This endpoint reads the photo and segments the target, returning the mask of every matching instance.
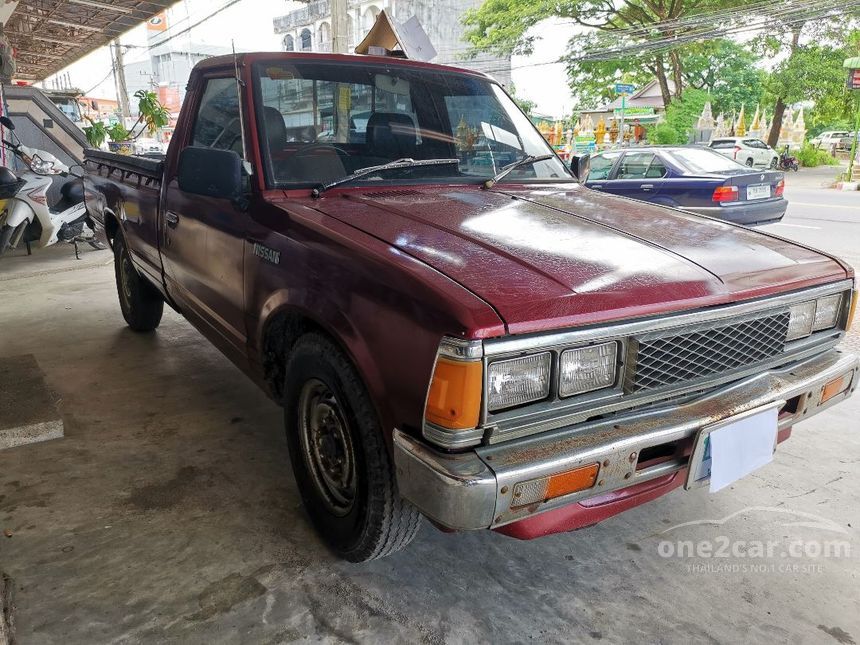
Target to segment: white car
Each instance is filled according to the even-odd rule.
[[[812,138],[809,142],[814,148],[822,148],[826,150],[830,150],[834,148],[839,148],[846,147],[846,143],[850,146],[851,134],[846,131],[826,131],[821,133],[816,137]]]
[[[779,161],[779,155],[775,150],[759,139],[739,137],[726,137],[712,140],[708,146],[723,155],[749,167],[760,166],[758,167],[776,168]]]

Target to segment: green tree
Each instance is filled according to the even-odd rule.
[[[681,46],[646,51],[633,55],[626,55],[604,62],[582,61],[577,54],[592,45],[617,41],[622,30],[633,28],[641,29],[642,38],[672,38],[679,35],[677,28],[667,27],[667,22],[715,9],[744,5],[743,0],[605,0],[486,0],[480,8],[468,11],[463,19],[467,29],[466,37],[476,51],[491,51],[502,54],[530,53],[533,49],[536,38],[528,33],[530,29],[545,19],[555,17],[568,19],[582,26],[592,28],[592,32],[572,37],[569,43],[567,60],[569,77],[574,90],[584,93],[586,102],[593,103],[608,84],[607,80],[622,73],[640,74],[644,71],[659,83],[664,104],[670,104],[673,97],[668,78],[674,82],[674,97],[680,97],[684,86]],[[583,82],[598,77],[605,87],[599,88],[596,81]]]
[[[679,99],[671,103],[666,110],[664,121],[652,127],[649,133],[649,139],[652,143],[677,145],[689,143],[695,125],[709,97],[706,91],[698,89],[688,88]]]
[[[767,75],[765,71],[756,67],[761,58],[745,47],[729,39],[718,39],[686,46],[682,53],[684,77],[688,86],[696,89],[705,90],[710,93],[714,114],[728,113],[738,109],[743,105],[748,107],[758,105],[761,100]]]
[[[765,83],[766,98],[773,102],[773,118],[767,142],[773,147],[777,144],[785,110],[789,106],[797,102],[811,100],[831,118],[835,118],[841,111],[840,105],[844,103],[847,108],[844,72],[841,68],[841,60],[850,55],[856,55],[860,41],[857,30],[860,11],[854,8],[829,18],[801,23],[793,22],[776,28],[758,40],[758,48],[763,56],[770,59],[780,59],[780,63],[775,67]]]

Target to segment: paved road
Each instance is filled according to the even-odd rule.
[[[835,170],[812,169],[787,175],[785,195],[789,202],[789,209],[782,223],[765,227],[763,229],[839,255],[856,267],[860,269],[860,191],[844,192],[820,187],[820,183],[835,174]]]

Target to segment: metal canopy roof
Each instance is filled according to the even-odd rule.
[[[174,4],[178,0],[21,0],[6,23],[5,32],[17,54],[17,71],[14,78],[25,80],[41,80],[65,67]]]

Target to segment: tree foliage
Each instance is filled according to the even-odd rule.
[[[686,46],[682,52],[684,76],[688,86],[696,89],[705,90],[710,93],[714,115],[721,113],[727,114],[739,110],[742,105],[749,107],[760,104],[767,75],[765,71],[756,66],[761,60],[753,51],[729,39],[719,39]]]
[[[671,38],[677,34],[664,23],[706,11],[743,5],[743,0],[625,0],[618,2],[611,0],[486,0],[482,6],[466,13],[464,23],[467,27],[466,37],[473,47],[473,52],[489,51],[503,55],[532,53],[537,37],[529,30],[547,18],[567,19],[581,26],[593,29],[588,33],[576,35],[569,41],[566,59],[571,87],[582,97],[583,105],[592,106],[601,98],[607,84],[624,74],[649,76],[658,80],[665,104],[671,103],[673,96],[668,79],[674,83],[674,97],[679,97],[683,91],[684,79],[680,47],[621,56],[608,61],[583,61],[578,55],[592,45],[616,41],[624,29],[644,28],[643,37]],[[604,88],[598,87],[597,82],[604,82]]]

